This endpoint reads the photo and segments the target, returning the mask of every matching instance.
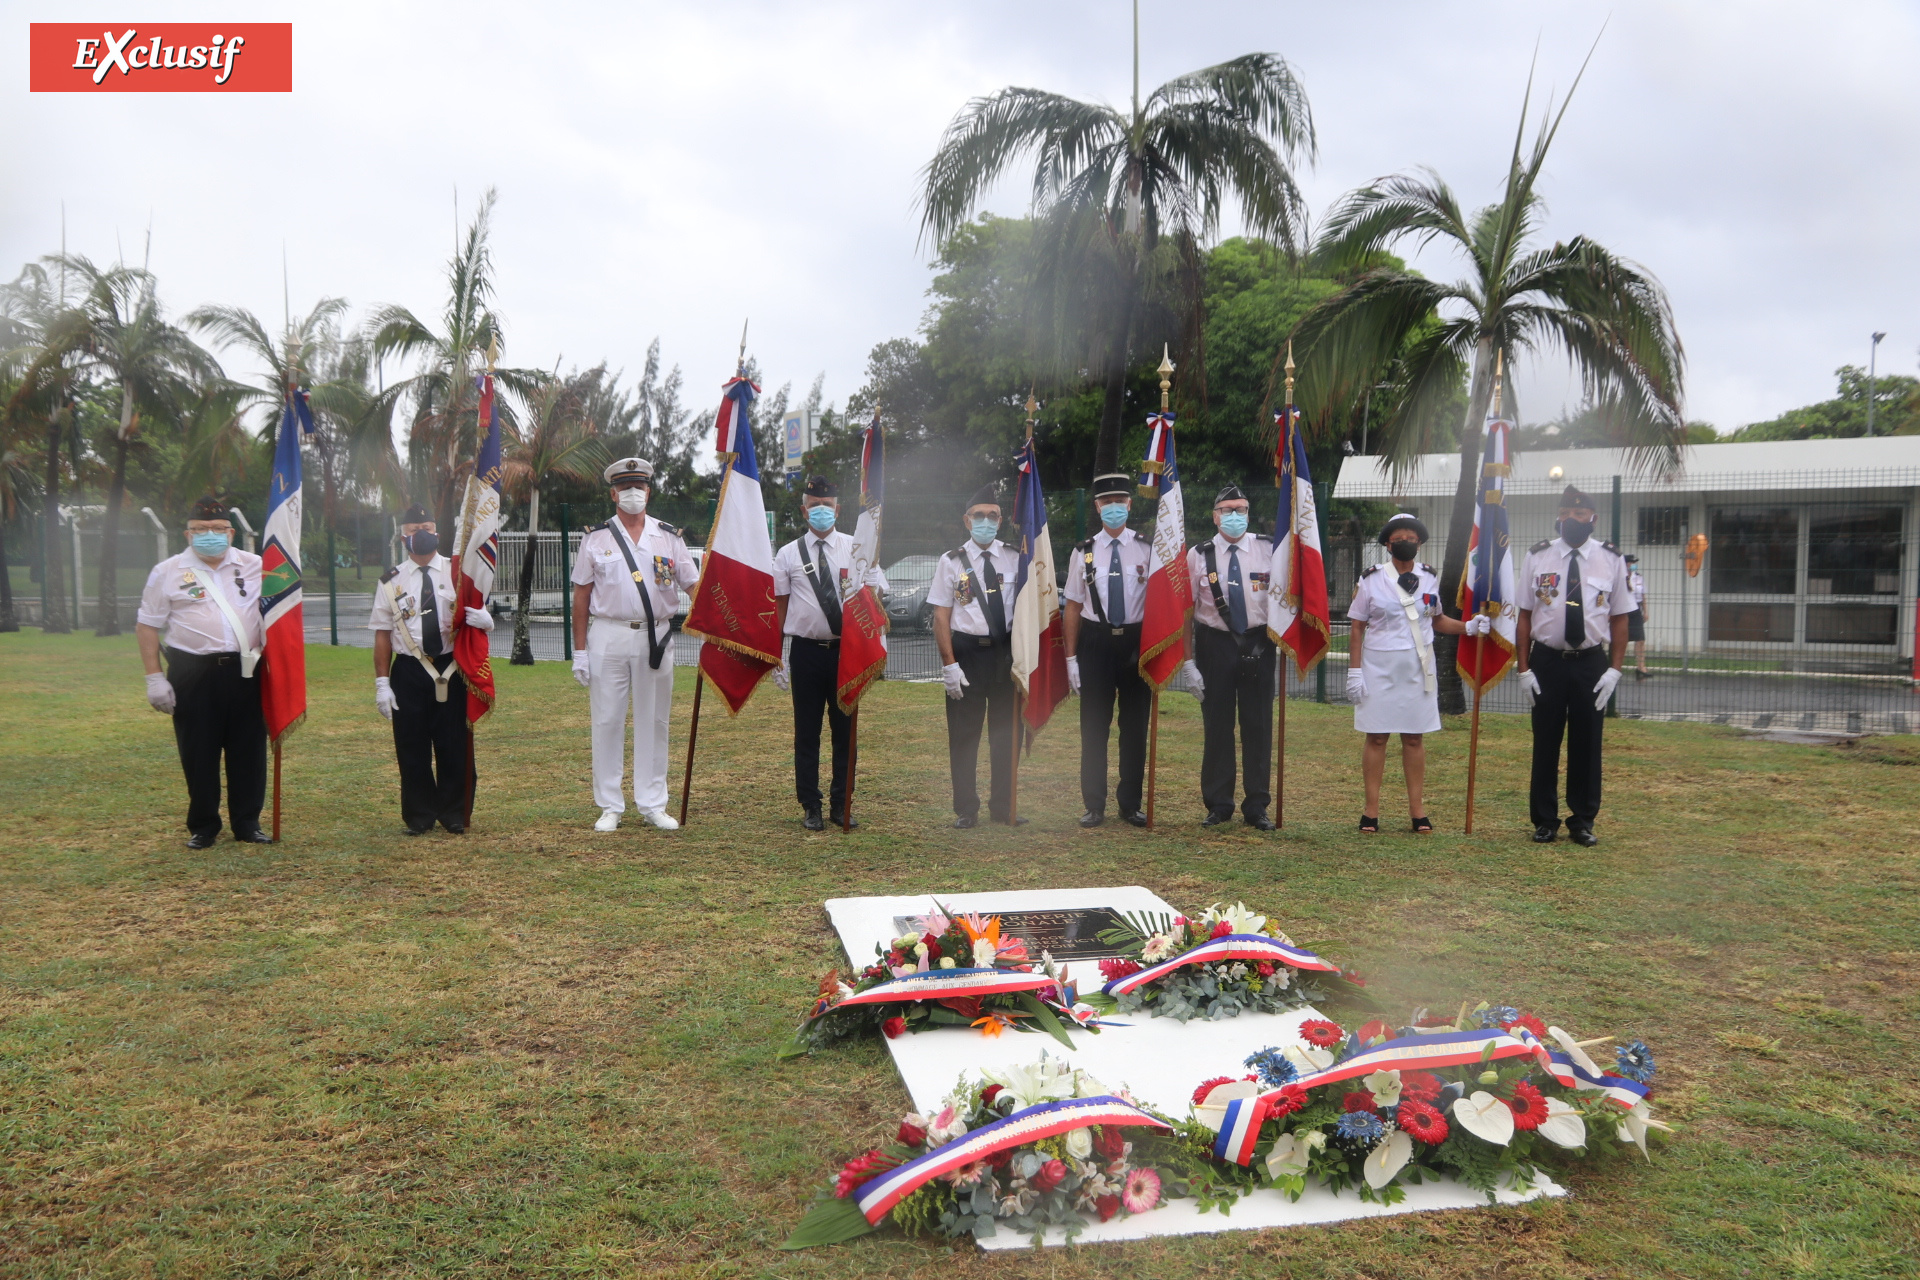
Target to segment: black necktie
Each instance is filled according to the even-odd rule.
[[[1109,625],[1116,627],[1126,624],[1123,568],[1119,540],[1114,540],[1109,563],[1107,611]]]
[[[830,567],[825,555],[823,540],[817,540],[815,546],[815,586],[816,596],[833,636],[840,637],[842,628],[842,615],[837,583],[830,577]]]
[[[421,601],[420,612],[424,652],[430,657],[442,656],[443,642],[437,607],[436,591],[430,576],[430,567],[422,565],[420,569],[421,584],[419,591]]]
[[[1006,623],[1003,594],[1001,588],[1003,580],[997,573],[993,564],[990,550],[982,550],[981,555],[981,575],[984,589],[982,606],[991,638],[997,641],[1006,635]]]
[[[1565,636],[1565,646],[1569,649],[1580,649],[1586,646],[1586,635],[1580,566],[1580,556],[1577,550],[1570,550],[1566,585]]]
[[[1244,634],[1249,628],[1237,545],[1229,542],[1228,593],[1231,630],[1236,634]]]

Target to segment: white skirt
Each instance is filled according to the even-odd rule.
[[[1442,730],[1436,692],[1427,693],[1418,651],[1411,649],[1382,650],[1362,644],[1362,665],[1366,686],[1366,698],[1354,708],[1354,725],[1356,732],[1425,734]]]

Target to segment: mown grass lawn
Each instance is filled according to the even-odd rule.
[[[1161,830],[1077,830],[1076,735],[1066,717],[1043,734],[1021,779],[1028,828],[950,831],[939,686],[878,686],[862,718],[861,832],[804,834],[791,795],[787,713],[769,686],[737,720],[707,719],[692,826],[592,833],[585,698],[560,664],[500,669],[500,709],[482,729],[476,827],[467,837],[401,838],[393,762],[365,651],[309,649],[312,713],[288,748],[284,843],[185,850],[184,797],[167,721],[146,709],[132,640],[0,635],[0,1274],[10,1276],[1041,1276],[1554,1277],[1911,1276],[1920,1265],[1915,975],[1920,974],[1920,743],[1885,738],[1842,749],[1762,743],[1703,725],[1611,724],[1599,850],[1525,841],[1525,724],[1493,716],[1483,740],[1480,834],[1458,835],[1466,734],[1437,737],[1429,776],[1438,835],[1417,839],[1390,805],[1381,837],[1357,837],[1357,741],[1344,712],[1294,705],[1287,831],[1199,830],[1197,709],[1185,696],[1167,699],[1161,724]],[[1364,969],[1392,1004],[1454,1006],[1464,995],[1527,1006],[1586,1034],[1641,1035],[1660,1055],[1658,1112],[1679,1127],[1650,1163],[1612,1159],[1572,1178],[1570,1199],[1526,1207],[1010,1256],[887,1237],[792,1256],[774,1250],[833,1163],[890,1133],[907,1099],[877,1043],[783,1065],[772,1057],[837,949],[818,904],[831,895],[1142,883],[1183,907],[1238,897],[1287,919],[1296,936]],[[691,688],[683,671],[673,742],[681,748]]]

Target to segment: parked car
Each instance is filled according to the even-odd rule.
[[[885,569],[890,589],[886,596],[886,608],[890,627],[899,630],[926,630],[930,628],[931,609],[926,598],[940,557],[931,555],[915,555],[903,558]]]

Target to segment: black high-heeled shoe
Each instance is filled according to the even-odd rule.
[[[1362,834],[1377,834],[1379,830],[1377,817],[1363,815],[1360,819],[1358,829]]]
[[[1431,819],[1427,816],[1412,818],[1412,832],[1424,834],[1432,833],[1434,829]]]

